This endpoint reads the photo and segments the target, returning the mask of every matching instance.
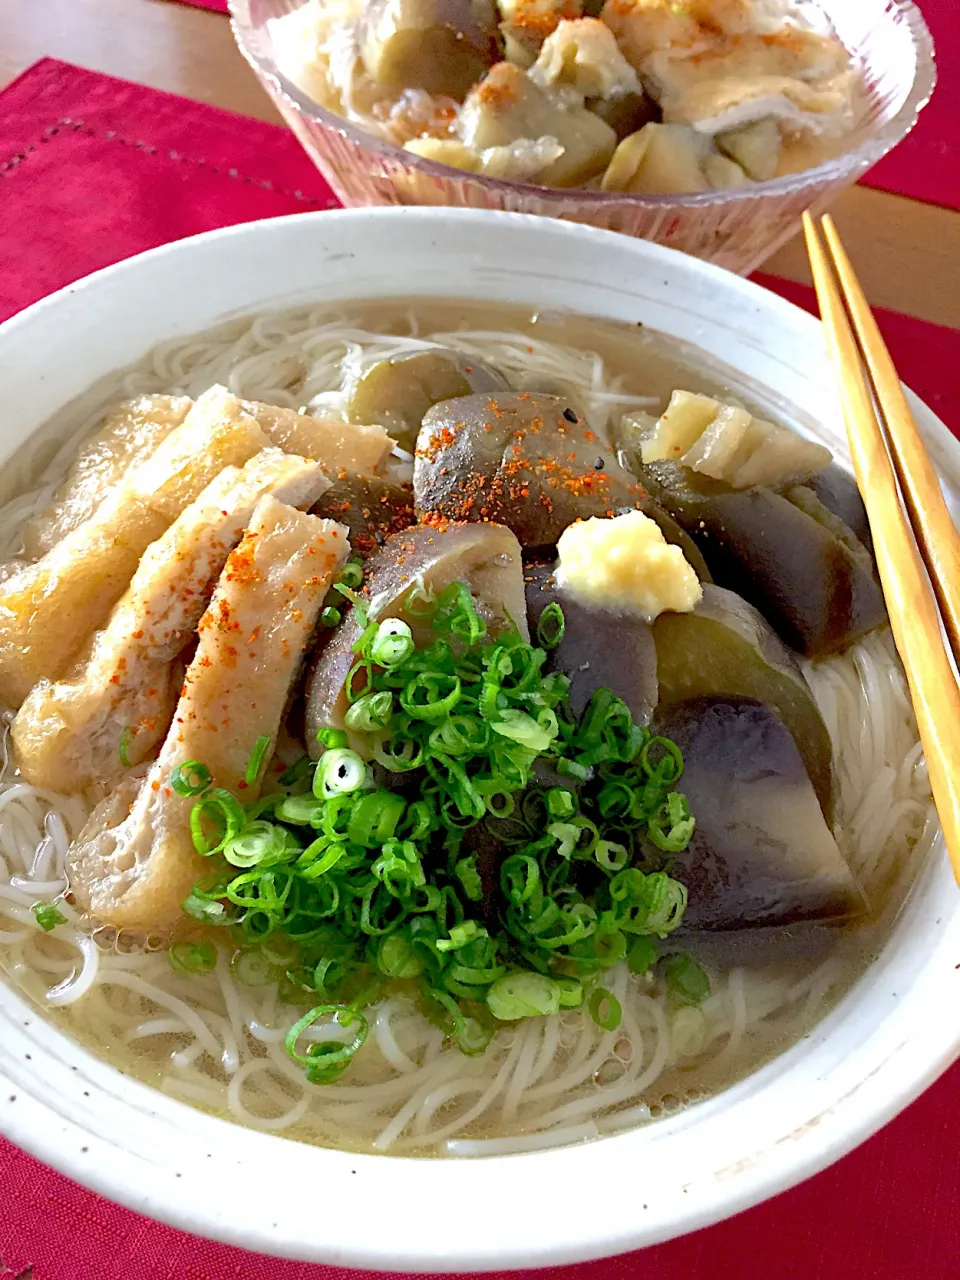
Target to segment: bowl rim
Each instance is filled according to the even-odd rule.
[[[457,1272],[578,1262],[660,1242],[718,1221],[797,1184],[850,1151],[912,1101],[960,1055],[960,1034],[946,1018],[930,1019],[922,1039],[893,1046],[842,1100],[844,1121],[823,1124],[836,1110],[836,1103],[763,1151],[764,1160],[742,1161],[713,1175],[701,1204],[694,1195],[652,1230],[637,1215],[585,1225],[575,1241],[500,1251],[492,1226],[484,1243],[458,1253],[439,1253],[426,1239],[397,1253],[391,1238],[375,1234],[327,1246],[321,1226],[291,1237],[271,1236],[266,1218],[232,1219],[210,1207],[186,1174],[158,1168],[151,1151],[134,1161],[126,1132],[122,1144],[89,1120],[83,1125],[69,1108],[84,1083],[114,1085],[120,1092],[107,1098],[109,1112],[121,1108],[131,1124],[165,1125],[195,1134],[194,1144],[242,1135],[247,1166],[275,1151],[278,1139],[209,1116],[126,1077],[41,1017],[6,980],[0,980],[0,1029],[7,1025],[13,1046],[0,1065],[0,1082],[17,1086],[25,1107],[0,1107],[0,1132],[71,1178],[134,1210],[192,1233],[275,1255],[326,1263],[398,1271]],[[696,277],[704,295],[736,298],[775,322],[779,318],[804,339],[805,362],[824,346],[819,321],[759,285],[665,247],[580,225],[507,212],[413,207],[313,212],[222,228],[154,249],[95,273],[34,304],[0,326],[0,347],[62,308],[95,303],[98,290],[148,266],[161,267],[174,257],[202,259],[205,247],[217,241],[231,244],[239,262],[255,259],[250,246],[298,230],[304,233],[347,221],[370,231],[383,222],[395,238],[403,223],[421,224],[433,244],[452,226],[465,240],[471,228],[525,226],[565,247],[614,251],[651,275]],[[374,1186],[385,1182],[373,1169],[391,1169],[391,1182],[409,1180],[444,1195],[446,1172],[455,1164],[461,1181],[495,1186],[499,1170],[532,1175],[548,1161],[566,1171],[592,1168],[598,1178],[642,1130],[635,1129],[578,1146],[466,1161],[356,1155],[279,1140],[283,1145],[320,1162],[331,1181],[361,1172]],[[12,1071],[15,1049],[37,1043],[20,1032],[22,1021],[41,1023],[43,1055],[65,1087],[55,1105],[30,1095],[31,1072],[44,1063]],[[802,1042],[728,1091],[682,1114],[714,1121],[744,1087],[790,1069],[791,1056],[805,1051]],[[956,477],[960,477],[960,443],[911,392],[910,401]],[[928,896],[940,903],[953,882],[941,842],[932,863]],[[947,939],[940,938],[926,966],[947,969]],[[662,1139],[677,1133],[680,1117],[645,1128]],[[297,1222],[309,1215],[309,1204],[299,1204]],[[252,303],[244,315],[273,302]],[[363,1177],[351,1185],[360,1194]]]
[[[504,200],[535,197],[545,203],[603,208],[695,209],[795,195],[809,189],[856,180],[893,150],[916,126],[921,112],[931,99],[938,82],[935,44],[929,26],[914,0],[884,0],[891,15],[903,21],[915,49],[914,79],[906,98],[894,116],[854,148],[799,173],[742,186],[689,194],[646,195],[588,190],[581,188],[556,188],[474,174],[420,156],[386,140],[320,105],[254,48],[252,42],[262,38],[249,18],[252,0],[227,0],[231,29],[240,52],[258,77],[270,84],[273,95],[290,110],[354,145],[387,160],[419,171],[432,178],[470,182],[499,193]]]

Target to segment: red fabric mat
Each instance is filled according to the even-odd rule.
[[[335,204],[328,189],[290,134],[276,128],[45,59],[0,96],[0,318],[90,271],[148,247],[217,226]],[[736,1219],[658,1248],[604,1262],[538,1273],[560,1280],[764,1280],[774,1269],[779,1280],[955,1280],[960,1274],[960,1065],[886,1130],[826,1173]],[[35,1280],[344,1280],[354,1273],[262,1258],[183,1235],[105,1202],[0,1141],[0,1280],[33,1265]],[[904,376],[960,431],[960,333],[887,312],[880,318]],[[809,291],[779,280],[764,280],[786,296],[808,303]]]
[[[938,87],[913,132],[861,180],[865,185],[918,200],[960,210],[960,96],[956,90],[960,79],[960,27],[957,23],[957,0],[916,0],[935,40],[938,72]]]
[[[177,0],[177,2],[194,7],[211,10],[225,14],[229,13],[227,0]]]
[[[923,113],[916,129],[899,147],[862,179],[864,185],[930,203],[960,209],[960,97],[955,90],[960,77],[960,28],[956,21],[956,0],[916,0],[931,30],[936,44],[939,73],[939,90]],[[178,0],[182,3],[227,13],[227,0]]]

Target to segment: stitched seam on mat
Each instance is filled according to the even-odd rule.
[[[305,195],[301,190],[275,186],[270,179],[257,179],[242,175],[236,168],[213,164],[203,159],[196,159],[172,149],[165,150],[152,144],[123,137],[112,130],[98,131],[85,125],[82,120],[64,117],[46,129],[37,141],[0,163],[0,178],[11,176],[42,146],[56,138],[78,134],[115,143],[161,159],[191,166],[307,204],[327,205],[323,198]]]

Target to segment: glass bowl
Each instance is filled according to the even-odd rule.
[[[802,211],[825,208],[843,188],[853,184],[909,133],[936,84],[933,41],[923,17],[912,0],[824,0],[814,7],[827,17],[860,68],[868,89],[866,108],[844,154],[801,173],[743,187],[688,195],[652,196],[552,188],[482,177],[420,158],[321,107],[279,70],[268,23],[300,7],[304,0],[229,0],[234,35],[242,52],[295,134],[345,206],[414,205],[457,206],[528,213],[583,223],[667,245],[746,275],[797,232]]]

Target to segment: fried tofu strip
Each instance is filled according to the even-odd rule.
[[[200,396],[180,426],[81,523],[38,561],[21,567],[0,584],[0,700],[18,707],[39,679],[55,680],[63,674],[127,588],[145,551],[226,466],[241,466],[271,443],[254,419],[240,409],[237,400],[219,387]]]
[[[149,758],[170,725],[182,673],[172,665],[192,637],[231,549],[239,542],[259,500],[268,494],[295,507],[309,507],[330,484],[319,464],[271,448],[258,454],[241,469],[227,467],[146,551],[127,591],[114,609],[105,628],[95,634],[90,652],[75,673],[58,682],[40,681],[32,690],[12,723],[12,735],[20,771],[30,783],[67,793],[96,789],[103,795],[120,781],[127,769]]]
[[[190,398],[164,395],[144,395],[120,405],[99,431],[84,441],[66,477],[45,509],[26,524],[24,531],[24,555],[32,561],[47,553],[65,536],[90,517],[111,489],[123,481],[129,472],[148,458],[165,438],[182,423],[193,403]]]
[[[288,451],[319,460],[334,479],[343,474],[369,477],[381,471],[393,448],[393,440],[382,426],[353,424],[302,414],[290,409],[256,402],[242,401],[242,409],[254,417],[276,445]]]
[[[105,924],[133,930],[163,930],[173,926],[194,883],[211,869],[194,850],[188,822],[195,800],[178,796],[170,784],[173,771],[188,761],[202,761],[211,771],[214,783],[250,800],[257,797],[260,787],[244,783],[248,763],[261,735],[270,739],[260,774],[272,755],[283,713],[325,594],[348,551],[347,530],[339,524],[301,513],[269,497],[259,503],[244,539],[230,555],[199,629],[199,647],[188,672],[172,725],[158,758],[142,782],[126,781],[96,809],[71,849],[68,858],[69,884],[80,905]]]

